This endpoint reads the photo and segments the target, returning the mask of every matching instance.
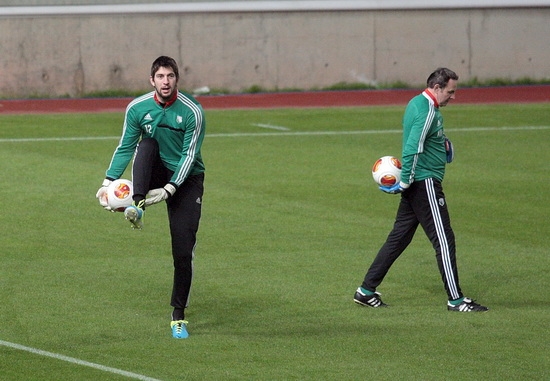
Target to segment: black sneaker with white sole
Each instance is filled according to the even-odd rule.
[[[374,294],[370,295],[366,295],[359,290],[357,290],[354,295],[354,302],[360,305],[365,306],[369,306],[374,308],[383,307],[387,307],[387,304],[386,304],[381,300],[380,293],[376,292]]]
[[[462,312],[484,312],[488,311],[488,308],[477,303],[473,300],[469,298],[464,298],[464,299],[461,303],[457,305],[452,305],[449,301],[447,304],[447,308],[449,311]]]

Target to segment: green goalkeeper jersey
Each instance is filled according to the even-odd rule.
[[[133,100],[126,109],[122,135],[106,173],[106,177],[112,180],[120,178],[133,157],[137,145],[142,138],[153,138],[158,141],[161,159],[165,167],[174,172],[170,182],[178,188],[188,176],[203,173],[205,169],[201,154],[201,147],[205,132],[204,112],[200,104],[191,96],[180,91],[173,103],[169,103],[164,106],[156,102],[153,91]]]
[[[445,139],[443,124],[443,119],[436,101],[426,90],[422,93],[412,98],[406,108],[403,119],[402,177],[401,181],[406,184],[411,184],[416,181],[432,178],[442,181],[444,176],[446,162]]]

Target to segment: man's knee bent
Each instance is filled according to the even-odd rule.
[[[143,138],[139,143],[137,147],[137,152],[139,153],[152,152],[154,153],[159,151],[159,145],[155,138]]]

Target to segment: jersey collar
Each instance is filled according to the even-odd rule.
[[[163,103],[158,99],[156,91],[154,94],[154,99],[157,104],[164,108],[166,108],[172,105],[176,100],[178,95],[178,91],[176,89],[173,94],[171,98],[168,102],[164,103]]]
[[[439,104],[436,98],[432,92],[429,88],[426,88],[424,92],[424,94],[428,97],[434,102],[434,106],[437,108],[439,108]]]

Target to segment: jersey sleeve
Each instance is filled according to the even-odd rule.
[[[424,152],[424,144],[435,114],[429,112],[429,106],[426,110],[414,103],[407,107],[403,120],[403,130],[402,167],[401,181],[406,184],[410,184],[414,183],[416,166],[418,161],[418,155]]]
[[[106,177],[112,180],[120,178],[126,169],[134,154],[137,145],[140,139],[142,132],[134,111],[130,106],[126,111],[124,121],[122,134],[119,143],[114,152],[109,167],[106,172]]]
[[[173,184],[178,187],[185,181],[192,171],[199,156],[203,138],[204,136],[205,122],[203,109],[200,105],[193,103],[188,104],[192,112],[187,116],[183,145],[181,154],[181,158],[173,175],[170,181]]]

